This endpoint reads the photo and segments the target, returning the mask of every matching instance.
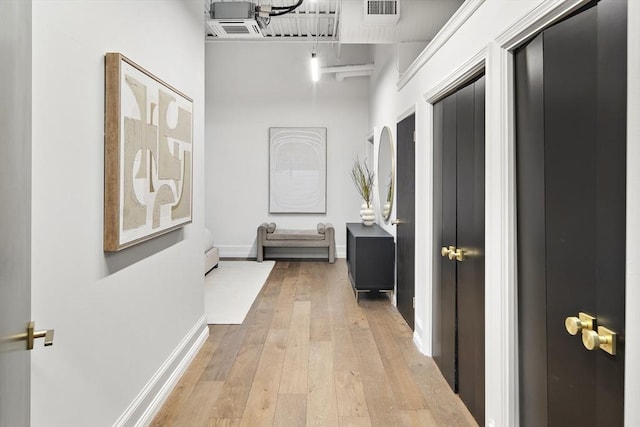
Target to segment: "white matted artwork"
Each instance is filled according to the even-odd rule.
[[[327,128],[305,127],[271,127],[269,131],[269,213],[326,213],[326,165],[327,151],[326,144]]]

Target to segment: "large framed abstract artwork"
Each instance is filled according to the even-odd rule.
[[[192,115],[193,101],[182,93],[164,82],[119,53],[107,53],[105,57],[105,160],[104,227],[104,251],[117,251],[173,230],[192,222],[192,175],[193,134]]]
[[[326,128],[308,127],[271,127],[269,131],[269,213],[275,214],[282,213],[326,213],[326,190],[327,132]]]

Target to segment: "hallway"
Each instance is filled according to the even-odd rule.
[[[412,342],[412,332],[387,298],[361,298],[357,305],[349,283],[344,258],[334,264],[319,262],[278,262],[242,325],[210,325],[210,336],[154,420],[152,426],[451,426],[469,426],[476,425],[468,411],[442,378],[433,360],[419,353]]]

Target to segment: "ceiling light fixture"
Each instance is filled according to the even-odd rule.
[[[311,78],[313,82],[315,82],[319,81],[320,75],[320,71],[319,60],[315,52],[312,52],[311,59],[310,68],[311,66]]]

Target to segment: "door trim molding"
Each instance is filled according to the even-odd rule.
[[[516,48],[520,45],[546,28],[577,10],[592,0],[548,0],[536,7],[507,29],[496,38],[496,43],[503,49],[510,51]]]
[[[486,0],[466,0],[437,34],[416,59],[400,77],[397,84],[397,89],[401,90],[418,72],[458,30],[476,11]]]
[[[631,401],[631,396],[637,398],[640,394],[640,367],[637,362],[640,358],[640,323],[640,289],[637,285],[640,280],[640,265],[637,261],[640,255],[640,124],[637,120],[627,120],[627,204],[626,225],[627,229],[626,250],[626,312],[625,327],[626,331],[625,352],[625,424],[629,426],[636,425],[640,422],[640,406]],[[640,38],[640,1],[629,0],[627,4],[628,10],[628,25],[627,46],[628,51],[627,88],[627,117],[640,117],[640,77],[640,46],[637,42]]]
[[[455,69],[446,77],[442,81],[437,84],[430,90],[424,94],[424,98],[429,105],[433,105],[446,96],[454,92],[474,77],[484,72],[488,48],[484,47],[469,59]]]
[[[397,116],[396,127],[398,123],[399,123],[416,112],[416,107],[417,106],[413,105],[411,107],[407,108],[404,112]]]

